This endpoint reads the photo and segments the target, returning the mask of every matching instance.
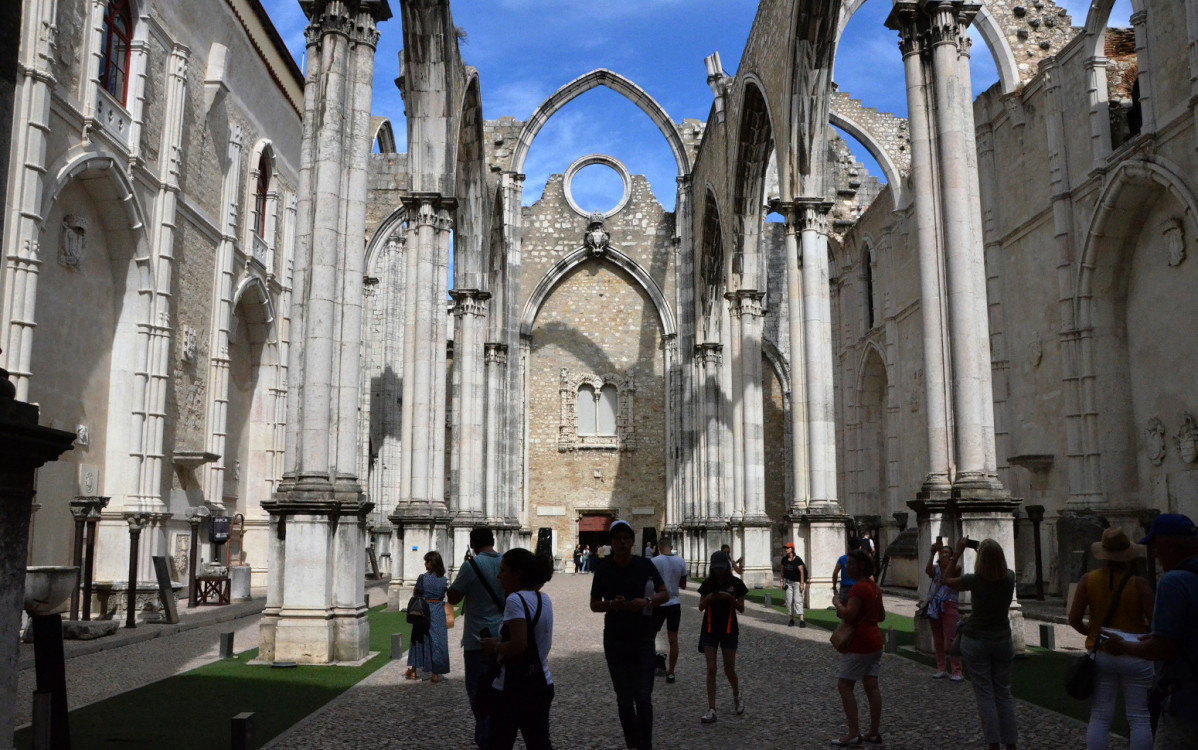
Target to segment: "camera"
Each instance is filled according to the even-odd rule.
[[[980,544],[978,540],[970,539],[966,539],[966,547],[970,549],[976,550],[979,548]]]

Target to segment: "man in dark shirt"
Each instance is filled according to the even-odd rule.
[[[612,556],[602,561],[595,571],[591,592],[591,611],[605,614],[604,631],[604,651],[616,696],[619,715],[627,747],[648,750],[652,749],[652,692],[655,670],[654,632],[650,608],[668,601],[668,593],[659,572],[648,558],[632,556],[635,534],[627,521],[617,520],[610,527]]]
[[[786,607],[789,618],[788,626],[794,626],[796,612],[799,619],[800,627],[806,627],[804,612],[804,594],[807,576],[805,564],[802,558],[796,554],[794,544],[789,542],[784,545],[784,552],[781,562],[781,588],[785,590]]]

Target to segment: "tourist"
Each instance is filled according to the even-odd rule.
[[[944,545],[939,537],[932,545],[932,551],[925,572],[932,580],[928,593],[926,614],[932,631],[937,670],[932,676],[933,679],[942,679],[950,676],[947,668],[951,665],[951,681],[963,681],[961,661],[958,655],[945,656],[948,646],[954,640],[959,620],[959,597],[958,592],[943,585],[944,577],[958,577],[961,573],[959,565],[947,571],[948,562],[952,557],[952,549]]]
[[[475,741],[480,750],[486,750],[489,744],[488,733],[488,718],[478,697],[485,677],[493,667],[493,658],[481,653],[481,639],[497,634],[502,624],[503,602],[498,592],[502,590],[497,579],[502,558],[494,551],[494,536],[490,529],[482,527],[470,530],[469,544],[473,553],[460,568],[457,577],[447,592],[448,601],[454,606],[465,599],[465,613],[462,637],[465,686],[471,708],[475,718]]]
[[[838,559],[833,572],[832,579],[833,590],[839,597],[841,603],[846,605],[852,586],[857,582],[848,576],[846,567],[849,554],[843,554]],[[848,544],[849,553],[860,548],[857,538],[850,538]]]
[[[1165,572],[1158,581],[1150,635],[1139,640],[1125,640],[1115,634],[1101,647],[1112,655],[1128,655],[1157,662],[1156,681],[1152,692],[1161,702],[1154,746],[1155,750],[1198,750],[1198,638],[1193,637],[1198,630],[1198,530],[1190,518],[1179,514],[1161,514],[1154,519],[1148,534],[1140,543],[1146,544]]]
[[[591,566],[591,556],[590,545],[584,545],[580,557],[580,562],[583,573],[589,573]]]
[[[785,593],[786,610],[789,618],[788,627],[794,627],[796,613],[799,620],[799,627],[806,628],[806,623],[804,613],[804,599],[807,577],[807,570],[803,559],[795,553],[795,545],[789,542],[783,546],[783,556],[781,562],[781,577],[780,586]]]
[[[418,679],[418,671],[431,673],[431,682],[436,683],[442,680],[440,676],[449,673],[448,633],[446,624],[445,599],[447,587],[446,572],[441,555],[435,551],[430,551],[423,556],[426,572],[417,577],[414,594],[420,596],[427,605],[427,623],[422,623],[422,638],[418,643],[413,636],[408,655],[408,669],[405,675],[408,679]]]
[[[655,672],[654,634],[652,628],[651,607],[667,602],[668,594],[657,568],[646,558],[633,556],[634,533],[627,521],[617,520],[611,526],[612,558],[604,560],[595,572],[591,590],[590,608],[593,612],[605,614],[603,641],[605,656],[616,697],[618,712],[627,748],[652,749],[652,694]]]
[[[535,555],[525,548],[515,548],[503,554],[498,578],[507,596],[499,640],[484,637],[479,644],[483,652],[497,654],[501,661],[500,673],[493,683],[491,741],[492,750],[509,750],[514,746],[517,733],[521,735],[527,750],[551,750],[549,712],[554,696],[554,689],[548,658],[552,646],[553,612],[551,600],[539,590],[552,576],[552,564],[546,556]],[[529,670],[520,669],[523,664],[529,664]]]
[[[734,708],[737,715],[743,714],[746,705],[740,695],[740,688],[735,666],[739,635],[739,625],[735,613],[744,611],[744,601],[748,590],[742,580],[733,576],[731,562],[726,554],[721,551],[712,556],[709,566],[709,575],[699,589],[700,600],[698,606],[704,614],[699,638],[707,663],[706,682],[708,709],[701,717],[701,723],[713,723],[717,720],[716,707],[716,680],[717,648],[722,653],[725,673],[732,691]]]
[[[675,669],[679,653],[678,635],[681,615],[681,608],[679,590],[687,587],[687,565],[683,558],[673,554],[672,540],[668,537],[663,537],[659,546],[660,554],[652,558],[653,563],[665,584],[669,597],[665,603],[653,609],[654,623],[654,632],[659,633],[664,623],[666,627],[668,642],[668,664],[666,674],[666,683],[675,683]]]
[[[1015,587],[1015,573],[1008,568],[1004,551],[997,541],[985,538],[978,546],[974,573],[959,577],[945,576],[943,585],[955,591],[969,591],[972,595],[972,612],[960,627],[962,660],[969,673],[979,711],[983,735],[991,750],[999,750],[1000,744],[1011,750],[1016,747],[1017,731],[1013,700],[1011,694],[1011,679],[1014,651],[1009,616],[1009,610]],[[965,536],[958,541],[954,555],[947,561],[946,570],[956,568],[969,541]]]
[[[869,555],[857,548],[846,556],[845,573],[854,582],[847,595],[845,603],[837,595],[832,598],[838,619],[855,625],[848,650],[841,655],[837,685],[846,719],[847,733],[831,743],[836,746],[858,745],[864,742],[881,745],[880,724],[882,705],[878,676],[882,659],[883,641],[878,624],[886,619],[886,614],[880,590],[872,580],[873,562]],[[870,730],[863,736],[860,731],[857,700],[854,691],[857,680],[862,682],[870,713]]]
[[[1093,544],[1091,550],[1093,559],[1106,563],[1101,568],[1088,572],[1078,583],[1068,618],[1069,625],[1086,637],[1086,649],[1094,650],[1101,630],[1111,629],[1131,641],[1150,630],[1154,596],[1147,579],[1134,573],[1132,563],[1144,555],[1145,547],[1132,544],[1122,529],[1113,527],[1105,530],[1101,541]],[[1130,750],[1150,750],[1153,742],[1148,696],[1153,674],[1151,661],[1127,655],[1117,656],[1099,650],[1095,655],[1094,682],[1087,742],[1087,750],[1104,750],[1108,747],[1118,688],[1122,685],[1127,719],[1130,729]]]
[[[734,560],[732,557],[731,547],[727,544],[722,544],[720,550],[729,562],[733,573],[738,576],[743,575],[744,565],[744,557],[742,556],[738,559]]]
[[[577,575],[580,571],[582,550],[581,544],[576,544],[572,554],[573,564],[573,574]]]
[[[654,557],[655,553],[654,546],[652,542],[646,542],[644,550],[644,555],[646,558],[650,558]]]

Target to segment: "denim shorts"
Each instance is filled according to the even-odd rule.
[[[842,653],[839,669],[838,678],[856,682],[867,676],[878,677],[882,658],[882,650],[865,654],[851,653]]]

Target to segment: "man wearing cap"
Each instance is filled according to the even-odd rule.
[[[1137,641],[1125,640],[1114,634],[1102,647],[1113,655],[1129,655],[1157,662],[1155,694],[1163,700],[1154,743],[1155,750],[1198,750],[1198,638],[1194,637],[1198,630],[1198,530],[1191,519],[1181,514],[1161,514],[1154,519],[1148,534],[1140,543],[1147,545],[1165,572],[1158,581],[1151,633]]]
[[[789,617],[788,626],[794,627],[796,613],[799,620],[799,627],[806,628],[804,613],[804,594],[806,586],[807,571],[803,559],[796,555],[794,544],[789,542],[784,545],[781,563],[781,578],[780,587],[785,591],[786,609]]]
[[[596,568],[592,586],[590,607],[593,612],[605,614],[603,643],[605,655],[616,696],[618,712],[627,748],[652,749],[652,693],[655,671],[654,635],[651,608],[665,603],[669,596],[662,578],[654,564],[647,558],[632,555],[635,535],[627,521],[617,520],[610,527],[612,555]]]

